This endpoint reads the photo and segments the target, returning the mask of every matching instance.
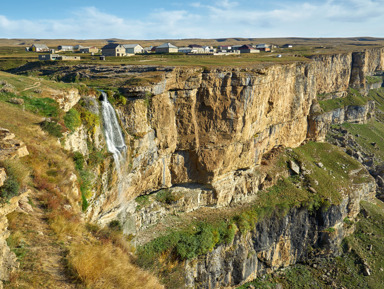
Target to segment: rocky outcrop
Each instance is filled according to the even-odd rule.
[[[361,52],[356,52],[352,53],[352,68],[351,73],[350,86],[356,88],[366,88],[366,76],[371,74],[375,71],[384,71],[384,49],[379,48],[377,49],[368,49]]]
[[[0,161],[17,157],[21,157],[25,156],[29,154],[27,148],[23,142],[14,139],[15,135],[8,130],[3,128],[0,128]]]
[[[332,124],[341,124],[346,122],[353,123],[359,123],[361,124],[365,123],[375,115],[375,105],[374,101],[368,101],[366,105],[356,106],[351,105],[343,107],[327,112],[323,113],[319,111],[315,108],[318,104],[313,104],[312,109],[313,113],[309,115],[308,120],[308,125],[309,125],[307,138],[319,141],[324,141],[327,133],[329,129]],[[317,113],[313,112],[316,110],[319,112]]]
[[[16,255],[10,251],[6,241],[10,234],[8,230],[8,222],[7,215],[11,213],[20,208],[20,204],[24,204],[27,202],[23,201],[30,194],[29,190],[17,196],[12,198],[5,204],[0,204],[0,288],[2,288],[3,281],[9,281],[9,274],[17,268],[18,266]],[[24,211],[28,209],[24,207],[22,210]]]
[[[60,108],[65,112],[69,111],[73,106],[77,104],[81,97],[79,93],[78,89],[74,88],[65,91],[50,89],[47,90],[47,93],[49,93],[50,97],[54,99],[58,103]]]
[[[340,205],[333,205],[329,208],[310,213],[307,208],[292,208],[287,215],[283,217],[276,216],[260,221],[252,231],[245,235],[237,234],[231,245],[221,245],[208,254],[186,262],[184,271],[186,278],[186,288],[232,288],[257,277],[305,260],[308,256],[308,252],[314,248],[321,250],[327,254],[337,254],[341,240],[353,231],[353,228],[344,223],[344,219],[354,220],[359,212],[359,201],[364,200],[372,201],[375,194],[375,184],[373,180],[364,184],[355,186],[352,196],[345,197]]]

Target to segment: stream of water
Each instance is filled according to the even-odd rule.
[[[108,151],[113,154],[113,156],[115,163],[117,172],[120,178],[121,176],[121,164],[125,161],[126,147],[127,149],[124,139],[115,111],[112,105],[109,103],[108,98],[106,93],[102,91],[101,103],[102,105],[102,115],[105,137]]]

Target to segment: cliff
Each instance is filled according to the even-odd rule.
[[[331,97],[345,97],[350,86],[359,86],[363,91],[365,82],[357,79],[356,73],[351,71],[358,68],[362,75],[367,76],[381,69],[383,61],[383,49],[364,52],[317,56],[307,63],[278,64],[246,69],[232,68],[213,68],[206,70],[199,68],[184,68],[180,67],[163,69],[151,68],[119,68],[118,72],[108,68],[115,73],[127,74],[145,78],[146,74],[156,71],[158,80],[144,86],[128,85],[123,88],[127,101],[126,105],[117,105],[117,110],[128,146],[128,153],[122,185],[124,189],[119,193],[112,187],[103,193],[108,198],[95,196],[87,213],[90,219],[104,224],[116,218],[118,213],[126,210],[120,200],[131,200],[138,196],[180,184],[197,184],[213,186],[219,200],[227,198],[228,190],[217,185],[230,177],[236,171],[254,168],[260,164],[262,156],[273,148],[278,146],[295,147],[307,139],[322,140],[329,124],[346,120],[365,122],[371,115],[372,103],[362,108],[342,108],[325,114],[311,111],[318,101],[318,95],[325,94]],[[107,179],[110,173],[105,171],[103,179]],[[365,62],[357,60],[364,56]],[[103,187],[109,187],[105,181]]]
[[[347,99],[350,86],[357,89],[364,95],[367,90],[366,77],[382,71],[384,63],[383,48],[364,51],[313,57],[310,62],[265,65],[254,68],[201,68],[111,67],[94,71],[94,78],[101,70],[104,78],[110,70],[112,74],[153,80],[138,85],[129,83],[120,88],[126,99],[115,106],[124,133],[127,146],[126,160],[121,169],[122,178],[115,172],[111,156],[103,159],[96,171],[97,175],[92,196],[88,197],[89,206],[85,212],[87,220],[104,225],[118,219],[126,235],[131,235],[138,244],[144,244],[155,237],[145,237],[145,229],[155,226],[170,215],[181,215],[205,208],[224,208],[238,204],[245,204],[256,198],[260,192],[272,186],[280,179],[289,176],[285,171],[273,175],[261,169],[266,155],[281,147],[297,147],[309,140],[323,141],[331,124],[339,124],[344,122],[365,123],[373,116],[374,102],[352,105],[343,105],[327,112],[317,103],[329,99]],[[342,238],[354,230],[344,230],[343,221],[345,217],[355,218],[358,212],[360,199],[371,199],[375,189],[372,180],[367,180],[365,184],[354,190],[357,195],[345,195],[340,204],[335,204],[327,211],[319,210],[312,216],[306,208],[291,208],[288,214],[280,218],[272,218],[258,223],[253,231],[245,235],[237,235],[232,244],[219,246],[205,256],[200,256],[185,265],[187,285],[191,287],[217,288],[241,283],[260,274],[304,260],[306,247],[322,244],[331,252],[335,251]],[[67,149],[87,154],[91,142],[98,148],[103,148],[100,131],[86,131],[85,127],[79,127],[66,143]],[[171,205],[164,206],[157,196],[162,193],[169,188]],[[335,235],[323,231],[330,227],[336,230]],[[150,204],[142,205],[142,196],[150,200]],[[91,69],[79,66],[79,71],[86,69],[88,74]],[[299,240],[307,244],[302,249]],[[146,77],[155,73],[156,77]]]

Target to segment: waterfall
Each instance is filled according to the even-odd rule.
[[[117,172],[120,178],[121,176],[121,163],[125,161],[126,146],[119,123],[118,122],[115,111],[112,105],[109,103],[107,95],[105,92],[101,91],[102,95],[100,99],[102,106],[102,115],[105,137],[108,151],[113,154],[113,156],[115,163]]]

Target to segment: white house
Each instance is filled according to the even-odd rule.
[[[161,45],[156,47],[156,53],[177,53],[178,51],[178,47],[175,46],[170,43],[164,43]]]
[[[58,50],[61,51],[73,51],[74,49],[74,47],[73,46],[65,45],[60,45],[59,47],[58,45]]]
[[[144,51],[143,47],[141,45],[137,44],[123,44],[125,45],[121,45],[126,49],[126,54],[132,54],[143,53]]]
[[[179,49],[178,47],[178,52],[181,53],[190,53],[192,52],[192,48],[190,47],[180,47]]]

